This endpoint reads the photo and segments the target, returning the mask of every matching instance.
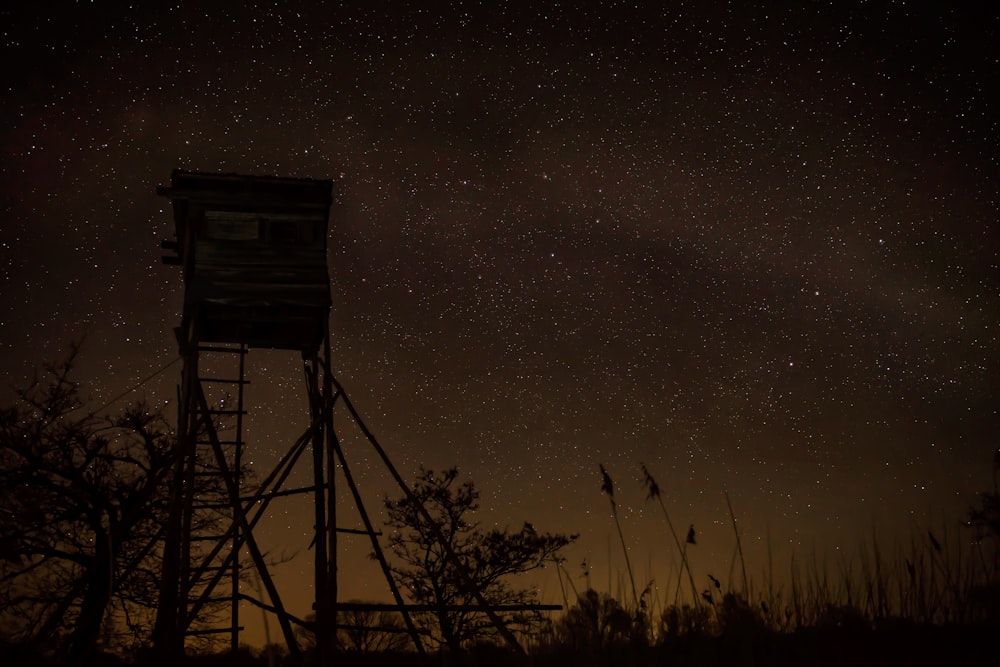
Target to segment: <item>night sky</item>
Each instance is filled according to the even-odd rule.
[[[625,567],[597,466],[603,462],[612,477],[637,576],[673,596],[672,546],[659,506],[645,503],[640,461],[656,476],[675,524],[696,526],[695,573],[728,579],[735,544],[723,493],[729,492],[756,578],[770,543],[779,570],[792,555],[852,553],[875,532],[885,545],[946,526],[953,534],[977,491],[988,489],[1000,428],[1000,273],[997,241],[1000,52],[998,11],[951,4],[804,2],[796,9],[716,2],[452,4],[366,3],[205,10],[203,3],[125,9],[121,3],[75,3],[58,12],[36,2],[0,11],[3,50],[0,376],[20,385],[38,364],[61,359],[71,339],[85,339],[78,375],[96,410],[176,359],[182,287],[179,269],[161,264],[160,240],[174,237],[170,202],[155,193],[175,169],[334,179],[337,196],[330,222],[331,326],[335,373],[404,476],[455,465],[482,490],[482,523],[582,534],[565,555],[576,586],[586,559],[594,587],[619,594]],[[249,452],[261,472],[300,435],[307,407],[298,354],[255,350],[250,355]],[[298,590],[293,612],[308,613],[311,520],[291,503],[262,524],[274,550],[300,553],[279,571],[279,585]],[[386,600],[389,592],[371,576],[365,543],[344,538],[342,597]],[[391,482],[361,439],[345,431],[345,444],[373,511]],[[179,362],[105,410],[144,397],[173,417]],[[537,579],[545,602],[561,602],[552,569]],[[346,508],[340,525],[360,526]]]

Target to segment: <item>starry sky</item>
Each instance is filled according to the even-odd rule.
[[[586,559],[594,587],[620,592],[624,565],[597,465],[611,473],[637,576],[673,593],[672,547],[659,506],[646,503],[639,462],[656,476],[675,524],[698,529],[696,575],[730,572],[734,541],[724,494],[731,498],[754,576],[769,544],[779,562],[794,554],[853,552],[875,531],[886,542],[946,524],[953,532],[976,492],[989,487],[999,431],[998,108],[991,87],[1000,77],[997,10],[943,4],[926,11],[902,2],[804,2],[793,8],[763,3],[306,3],[140,6],[95,2],[50,9],[37,2],[0,10],[3,51],[0,374],[19,385],[39,363],[60,359],[71,339],[85,340],[78,374],[93,405],[111,411],[143,396],[172,416],[179,363],[144,381],[178,358],[171,328],[180,323],[180,270],[161,264],[160,241],[174,236],[169,201],[154,193],[176,169],[334,179],[336,196],[329,226],[334,372],[403,475],[455,465],[482,490],[482,524],[582,534],[566,554],[575,585]],[[262,472],[300,435],[307,406],[297,354],[254,349],[249,356],[249,455]],[[275,550],[298,554],[277,575],[307,614],[310,522],[293,507],[275,510],[263,529]],[[366,545],[344,540],[342,596],[389,599],[368,569]],[[375,514],[391,482],[359,436],[345,432],[345,446]],[[538,581],[545,602],[560,601],[552,570]],[[346,508],[343,525],[358,526]]]

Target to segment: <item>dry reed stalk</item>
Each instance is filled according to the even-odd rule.
[[[682,562],[686,564],[692,590],[693,605],[697,609],[701,609],[701,598],[698,593],[691,571],[689,563],[686,556],[686,552],[688,545],[697,545],[694,524],[690,524],[685,542],[682,549]],[[674,605],[677,605],[679,597],[680,585],[681,578],[683,574],[683,569],[678,571],[678,579],[675,591],[675,596]]]
[[[686,555],[686,544],[682,546],[661,495],[660,488],[644,463],[640,463],[641,469],[644,475],[644,483],[647,489],[647,500],[654,498],[658,501],[677,549],[681,557],[681,570],[678,574],[677,593],[679,593],[680,581],[684,570],[687,571],[694,603],[696,607],[700,606],[695,582]],[[677,594],[673,604],[677,604]]]
[[[742,593],[745,599],[748,594],[748,582],[745,559],[743,553],[741,540],[733,508],[727,491],[724,492],[736,540],[736,544],[741,564],[743,586]]]
[[[632,568],[627,548],[617,510],[617,503],[614,497],[614,488],[613,483],[602,463],[599,466],[602,477],[602,482],[601,491],[608,495],[614,520],[622,547],[632,591],[635,608],[639,611],[640,603]]]

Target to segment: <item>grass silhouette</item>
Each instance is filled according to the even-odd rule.
[[[337,665],[531,665],[535,667],[645,665],[668,665],[686,667],[761,665],[787,666],[800,665],[998,665],[996,638],[1000,633],[1000,537],[985,521],[958,529],[944,522],[934,529],[915,526],[908,538],[892,543],[875,527],[853,551],[839,551],[833,559],[815,553],[790,555],[783,577],[777,577],[769,531],[762,586],[758,586],[748,568],[734,506],[726,494],[726,506],[736,542],[727,583],[708,572],[700,594],[695,575],[697,534],[691,524],[682,543],[657,482],[645,465],[641,468],[648,499],[659,503],[680,562],[674,600],[653,611],[650,586],[638,595],[624,535],[627,526],[618,512],[612,479],[602,464],[602,492],[608,496],[632,588],[629,600],[618,600],[608,591],[594,591],[589,575],[584,590],[578,590],[560,559],[555,564],[566,609],[552,616],[545,630],[521,639],[529,655],[519,656],[501,646],[471,643],[458,653],[440,652],[424,660],[413,651],[345,652],[335,655]],[[279,647],[244,649],[234,654],[189,656],[184,665],[275,666],[292,664]],[[147,664],[150,654],[121,657],[108,654],[99,663],[110,665]],[[0,645],[0,664],[29,664],[15,646]],[[690,585],[690,599],[680,599],[682,578]],[[315,665],[307,651],[305,665]],[[731,576],[739,564],[739,577]]]

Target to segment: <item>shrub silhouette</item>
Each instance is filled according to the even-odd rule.
[[[674,639],[682,637],[698,637],[706,635],[711,631],[711,609],[701,606],[695,607],[688,604],[678,605],[674,604],[667,607],[662,614],[660,620],[660,639]]]
[[[617,600],[606,594],[589,589],[579,596],[577,602],[556,625],[556,637],[567,647],[574,650],[587,652],[602,651],[614,646],[627,644],[632,636],[633,620],[631,615]]]
[[[479,492],[471,481],[457,483],[458,469],[452,468],[440,473],[422,468],[410,496],[384,500],[389,549],[396,560],[391,572],[414,603],[436,607],[435,611],[415,614],[414,619],[419,632],[436,644],[455,652],[480,641],[489,640],[506,628],[529,634],[535,634],[543,621],[540,613],[529,607],[537,601],[534,589],[518,587],[515,583],[517,575],[539,569],[556,559],[560,550],[576,538],[572,535],[540,533],[527,521],[518,532],[495,529],[483,530],[473,516],[479,508]],[[477,608],[480,599],[492,605],[511,605],[519,610],[504,614],[504,628]]]
[[[724,635],[754,635],[766,633],[766,624],[761,616],[742,596],[726,592],[718,609],[718,622],[720,632]]]

